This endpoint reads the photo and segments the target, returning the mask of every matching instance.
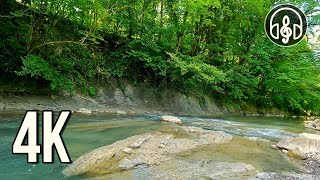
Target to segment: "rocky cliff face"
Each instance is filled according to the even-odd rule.
[[[103,104],[114,104],[119,107],[123,107],[126,109],[135,109],[139,111],[144,109],[148,111],[163,112],[177,114],[190,114],[205,115],[212,114],[221,113],[221,110],[217,107],[215,103],[207,97],[203,98],[201,102],[199,98],[192,96],[187,96],[183,94],[170,90],[166,89],[154,89],[142,87],[136,87],[128,85],[121,91],[120,89],[116,89],[113,91],[108,90],[100,89],[96,100]]]
[[[128,114],[143,113],[150,113],[155,114],[160,113],[186,115],[216,115],[222,113],[213,100],[207,97],[200,99],[194,96],[188,96],[169,89],[159,89],[142,87],[138,87],[128,84],[121,88],[98,88],[96,97],[94,98],[89,97],[77,94],[73,95],[65,93],[60,95],[42,96],[24,96],[2,97],[0,104],[0,111],[17,110],[29,110],[33,109],[44,110],[53,110],[57,111],[64,110],[71,110],[76,112],[87,113],[99,112],[106,113]]]

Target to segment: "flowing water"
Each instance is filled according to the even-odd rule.
[[[187,117],[180,117],[185,124],[205,128],[203,129],[224,131],[233,135],[234,139],[230,142],[226,144],[209,147],[204,147],[180,154],[181,158],[196,159],[205,159],[217,161],[234,162],[243,162],[251,164],[260,171],[271,171],[275,172],[288,171],[300,172],[300,169],[293,164],[300,164],[298,163],[287,164],[290,159],[287,159],[277,151],[269,149],[269,146],[276,143],[279,139],[287,137],[293,137],[302,132],[312,131],[304,128],[300,119],[280,118],[246,117],[217,117],[213,118]],[[160,124],[158,116],[128,116],[106,115],[72,115],[72,116],[62,136],[72,160],[92,150],[138,134],[156,131],[165,128],[166,124]],[[0,113],[0,179],[7,180],[25,179],[36,180],[44,179],[48,180],[55,179],[84,179],[87,177],[77,177],[67,178],[63,176],[61,172],[67,165],[59,163],[57,156],[55,156],[55,163],[49,164],[27,164],[27,155],[14,155],[11,153],[12,149],[12,144],[21,122],[24,113],[17,112],[15,113]],[[116,177],[124,179],[130,179],[127,173],[120,173]],[[252,141],[252,137],[257,138],[266,139],[259,141]]]

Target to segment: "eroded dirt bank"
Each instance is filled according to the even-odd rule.
[[[222,114],[222,109],[217,106],[215,102],[208,97],[200,98],[191,95],[189,96],[170,90],[157,89],[153,88],[138,87],[130,85],[127,85],[121,88],[100,88],[97,90],[97,94],[94,98],[77,94],[73,95],[67,93],[59,95],[43,96],[10,96],[8,97],[2,96],[0,103],[0,111],[21,110],[56,110],[54,111],[68,110],[85,113],[91,113],[98,112],[124,114],[144,114],[148,113],[157,114],[168,114],[191,115],[213,115]]]

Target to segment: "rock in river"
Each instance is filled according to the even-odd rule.
[[[172,160],[175,154],[195,148],[199,146],[212,144],[229,142],[232,138],[232,136],[223,132],[210,131],[195,127],[180,127],[175,125],[174,130],[164,132],[157,132],[134,136],[121,141],[116,142],[113,144],[99,148],[79,158],[64,170],[63,173],[67,176],[86,174],[92,175],[113,173],[122,170],[126,170],[149,166],[152,165],[159,165],[164,162]],[[192,133],[190,133],[190,128],[192,129]]]
[[[165,122],[169,122],[178,124],[182,124],[182,122],[179,118],[171,116],[162,116],[160,119],[160,121]]]
[[[286,154],[290,157],[294,157],[292,158],[303,160],[307,159],[306,153],[303,152],[299,149],[301,148],[297,148],[293,149],[288,150],[288,152]]]
[[[308,138],[308,139],[312,139],[320,141],[320,135],[307,133],[303,133],[299,135],[299,137]]]
[[[319,120],[315,120],[313,123],[313,127],[317,130],[320,130],[320,119],[317,119]]]
[[[87,114],[91,114],[92,112],[92,110],[84,108],[80,108],[80,109],[76,111],[76,113]]]
[[[304,134],[300,134],[300,136],[296,138],[289,138],[283,139],[278,142],[277,147],[282,150],[286,150],[288,151],[287,155],[299,159],[306,159],[307,157],[311,157],[311,155],[320,153],[320,136],[315,134],[302,133]]]
[[[320,119],[316,119],[313,121],[305,121],[305,127],[312,129],[319,130],[320,132]]]

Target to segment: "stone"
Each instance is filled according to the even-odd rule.
[[[278,147],[275,145],[271,145],[270,148],[276,150],[278,150]]]
[[[307,157],[315,161],[320,163],[320,152],[318,153],[310,153],[306,156],[309,156]]]
[[[299,148],[294,148],[296,149],[292,149],[288,150],[287,156],[297,159],[302,160],[308,159],[307,158],[306,154],[302,152]]]
[[[132,149],[127,147],[126,147],[120,151],[127,154],[131,154],[132,153]]]
[[[314,123],[312,124],[313,126],[316,130],[320,130],[320,120],[318,119],[312,122]]]
[[[165,122],[175,123],[181,125],[182,123],[182,122],[179,118],[171,116],[162,116],[160,119],[160,121]]]
[[[167,146],[165,144],[161,144],[160,143],[159,148],[165,148]]]
[[[139,167],[145,167],[146,165],[141,159],[137,158],[133,159],[134,160],[130,160],[127,158],[123,158],[119,163],[119,167],[121,170],[125,170],[132,169]]]
[[[188,126],[188,129],[190,133],[195,133],[196,132],[192,127]]]
[[[304,121],[305,128],[306,127],[312,129],[314,129],[313,124],[315,122],[311,121]]]
[[[129,146],[131,148],[140,148],[140,146],[150,139],[151,138],[152,138],[154,137],[150,135],[139,139]]]
[[[121,110],[117,110],[116,113],[119,115],[126,115],[127,113],[126,112]]]
[[[288,150],[283,149],[282,152],[284,154],[288,154]]]
[[[172,137],[173,139],[173,135],[170,135],[168,136],[163,140],[159,146],[161,148],[165,148],[168,143],[168,142]]]
[[[261,180],[267,179],[271,179],[271,177],[278,175],[275,173],[269,173],[263,172],[258,174],[254,177],[249,179],[250,180],[262,179]]]
[[[307,133],[303,133],[298,136],[304,138],[312,139],[320,141],[320,135]]]
[[[306,127],[311,129],[320,130],[320,119],[316,119],[313,121],[306,121],[304,122],[305,126]]]
[[[75,112],[85,114],[90,114],[93,112],[90,110],[85,108],[81,108]]]

